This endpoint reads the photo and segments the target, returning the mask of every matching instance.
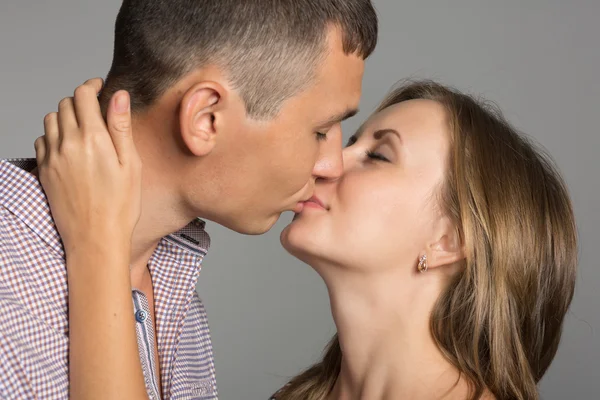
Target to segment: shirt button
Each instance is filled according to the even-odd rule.
[[[137,321],[141,323],[145,321],[147,319],[148,315],[149,314],[145,311],[143,310],[139,310],[135,313],[135,317]]]

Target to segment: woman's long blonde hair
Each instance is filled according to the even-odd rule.
[[[577,235],[572,207],[565,184],[549,158],[508,124],[497,109],[460,92],[430,81],[407,83],[392,91],[376,112],[398,103],[414,99],[433,100],[444,106],[447,112],[451,141],[446,179],[439,195],[441,204],[459,229],[465,250],[464,267],[441,295],[432,313],[430,328],[439,349],[467,380],[471,387],[470,399],[479,399],[487,389],[499,400],[538,400],[537,385],[555,356],[561,336],[563,320],[573,297],[577,262]],[[293,379],[275,395],[277,400],[324,400],[332,390],[340,372],[342,357],[337,334],[329,344],[321,361]]]

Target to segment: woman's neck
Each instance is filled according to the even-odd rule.
[[[379,275],[371,274],[353,275],[349,274],[329,280],[328,285],[333,316],[337,327],[343,357],[340,375],[330,396],[330,400],[401,399],[463,399],[467,397],[468,388],[456,369],[445,359],[432,338],[429,326],[431,311],[442,289],[442,283],[434,276],[423,277],[416,290],[402,284],[406,277],[392,276],[388,273]]]

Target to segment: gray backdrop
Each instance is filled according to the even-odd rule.
[[[367,64],[361,114],[344,125],[346,137],[364,120],[393,83],[404,77],[432,77],[486,97],[499,103],[511,121],[541,142],[554,155],[570,187],[579,224],[582,250],[577,292],[566,326],[560,352],[541,386],[543,399],[597,399],[600,393],[599,289],[600,271],[597,264],[600,229],[600,179],[598,116],[600,112],[600,84],[596,75],[600,68],[600,1],[596,0],[503,0],[456,0],[451,2],[424,0],[375,0],[381,19],[380,46]],[[270,233],[261,237],[244,237],[209,223],[213,244],[200,278],[199,290],[208,310],[211,323],[221,399],[264,399],[293,375],[316,360],[329,337],[334,333],[325,288],[316,273],[280,250],[278,235],[290,216],[286,216]],[[43,114],[55,110],[58,99],[71,94],[73,88],[87,78],[106,75],[112,56],[112,28],[120,0],[89,1],[57,0],[50,2],[15,0],[0,4],[0,157],[33,156],[32,141],[42,133]]]

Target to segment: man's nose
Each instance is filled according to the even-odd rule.
[[[343,168],[342,145],[342,135],[341,128],[339,125],[329,130],[327,137],[327,140],[322,143],[317,161],[314,168],[313,175],[319,179],[337,179],[342,175],[344,167]]]

